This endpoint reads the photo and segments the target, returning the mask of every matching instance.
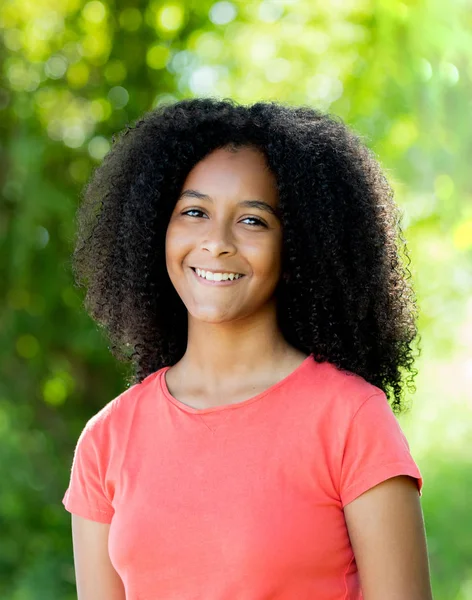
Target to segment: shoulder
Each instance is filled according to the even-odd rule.
[[[87,466],[87,470],[93,469],[95,465],[100,464],[101,473],[105,474],[108,482],[118,480],[124,457],[130,440],[139,434],[139,429],[144,420],[138,416],[143,414],[140,408],[152,394],[152,384],[158,371],[156,371],[141,382],[133,385],[111,400],[88,420],[82,430],[75,448],[75,460]]]
[[[373,397],[377,397],[387,402],[386,395],[382,389],[372,384],[359,375],[348,370],[342,369],[330,362],[317,363],[313,358],[306,372],[306,377],[303,383],[310,392],[316,394],[316,399],[330,414],[334,414],[338,420],[350,421],[367,400]]]
[[[149,375],[142,381],[131,386],[109,401],[96,413],[88,420],[81,435],[100,438],[108,437],[114,430],[122,430],[124,425],[133,415],[140,402],[143,402],[152,389],[152,385],[160,371],[158,370]]]
[[[300,372],[293,385],[283,391],[288,392],[287,405],[292,413],[296,411],[302,427],[308,428],[311,439],[316,439],[322,447],[327,459],[328,453],[336,463],[343,454],[348,439],[354,428],[358,429],[359,424],[371,425],[380,413],[380,417],[391,425],[391,420],[394,416],[383,390],[370,383],[355,373],[338,368],[335,364],[327,361],[318,364],[313,357]]]

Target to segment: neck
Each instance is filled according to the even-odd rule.
[[[282,335],[277,325],[275,305],[269,305],[260,313],[232,322],[215,324],[193,319],[189,314],[188,321],[188,339],[186,352],[179,363],[190,374],[198,372],[203,379],[217,384],[240,376],[275,365],[292,350],[290,346]]]

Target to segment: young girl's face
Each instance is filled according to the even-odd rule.
[[[263,310],[274,300],[274,292],[280,276],[281,265],[282,227],[277,215],[278,197],[275,178],[268,169],[263,154],[254,149],[245,147],[235,153],[225,149],[218,149],[199,162],[188,174],[170,219],[166,235],[166,265],[171,281],[192,318],[213,323],[222,323],[247,317]],[[211,272],[210,279],[201,277],[201,270]],[[221,281],[222,274],[230,274],[230,278]],[[231,279],[233,274],[242,274],[240,278]]]

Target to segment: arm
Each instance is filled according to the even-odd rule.
[[[359,573],[364,600],[432,600],[427,549],[423,518],[416,480],[408,476],[397,476],[386,480],[368,490],[344,507],[345,518]]]
[[[72,530],[76,583],[78,600],[94,600],[98,598],[109,600],[126,600],[124,587],[121,579],[110,561],[108,550],[108,538],[110,525],[86,519],[72,513]]]

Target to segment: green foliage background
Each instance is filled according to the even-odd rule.
[[[472,381],[472,195],[469,164],[472,156],[470,128],[472,65],[472,3],[468,0],[342,0],[189,1],[4,0],[0,7],[0,249],[1,286],[0,359],[0,597],[13,600],[75,599],[75,589],[69,515],[60,504],[68,482],[74,446],[87,419],[124,389],[124,369],[112,360],[104,338],[81,308],[82,292],[73,287],[69,261],[74,237],[74,215],[81,187],[109,149],[113,134],[159,103],[196,95],[228,96],[242,102],[270,99],[315,106],[343,117],[377,154],[395,189],[412,258],[411,269],[420,306],[421,355],[412,411],[399,418],[424,478],[423,503],[435,600],[472,600],[472,451],[471,397],[466,392]]]

